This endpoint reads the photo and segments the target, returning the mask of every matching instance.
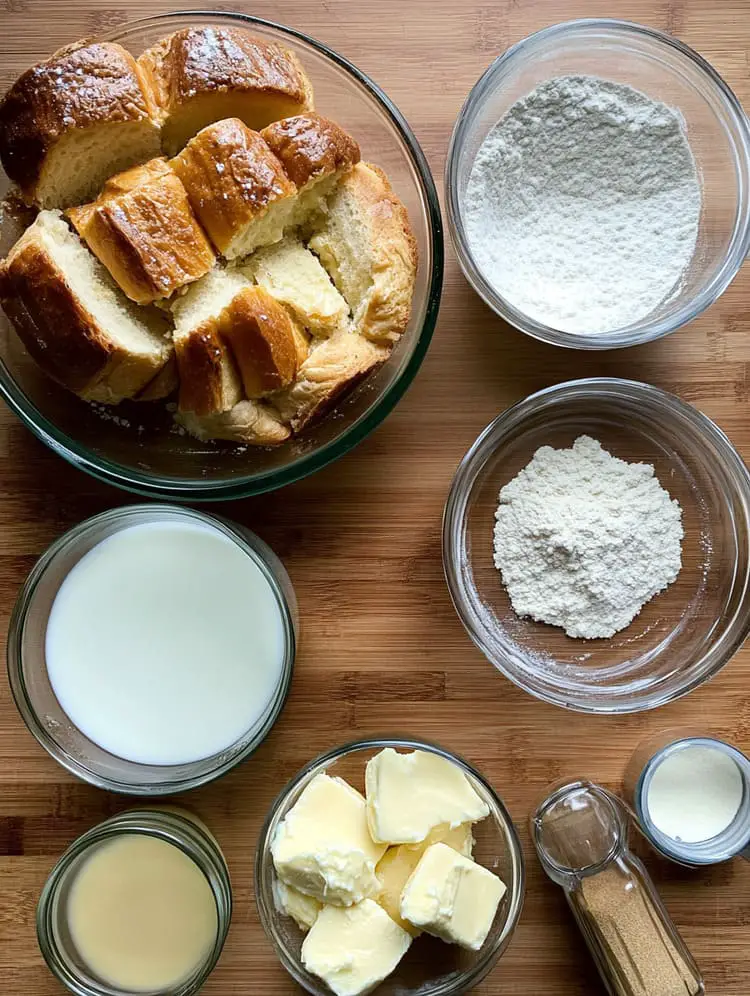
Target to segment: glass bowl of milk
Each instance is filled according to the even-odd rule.
[[[64,767],[92,785],[123,793],[156,796],[192,789],[225,773],[254,751],[277,720],[290,686],[297,636],[297,606],[291,582],[281,562],[257,536],[233,523],[184,508],[153,504],[114,509],[84,521],[55,542],[34,566],[17,599],[8,634],[9,682],[20,714],[37,741]]]

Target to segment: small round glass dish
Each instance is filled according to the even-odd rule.
[[[240,13],[198,11],[161,14],[118,26],[98,39],[119,42],[137,56],[166,35],[183,28],[209,26],[247,29],[267,40],[287,46],[298,56],[313,84],[317,110],[341,124],[357,139],[364,159],[382,166],[407,210],[420,256],[409,326],[385,364],[339,402],[328,416],[293,440],[275,448],[247,447],[201,442],[179,432],[165,404],[123,403],[114,408],[85,403],[47,378],[28,355],[4,314],[0,310],[0,395],[35,435],[67,461],[109,484],[150,497],[192,502],[228,500],[274,490],[313,474],[355,447],[386,418],[410,385],[426,354],[436,322],[443,280],[443,238],[440,208],[434,181],[421,148],[404,117],[379,86],[347,60],[322,43],[294,29]],[[0,215],[0,257],[5,256],[24,230],[8,211]],[[9,181],[0,169],[0,200],[8,193]],[[37,50],[27,61],[46,58],[51,53]],[[0,92],[13,81],[0,73]]]
[[[620,20],[592,18],[564,22],[544,29],[518,42],[492,63],[471,91],[457,119],[449,148],[446,171],[446,198],[449,227],[462,269],[473,288],[497,314],[525,333],[552,344],[585,349],[607,349],[647,342],[672,333],[695,318],[714,302],[734,278],[750,249],[750,125],[735,95],[710,64],[690,48],[669,35],[644,26]],[[591,75],[625,83],[681,112],[698,169],[703,201],[697,245],[690,264],[681,281],[656,309],[637,323],[615,330],[605,329],[595,334],[576,334],[549,327],[522,312],[495,290],[478,266],[467,235],[464,208],[466,190],[477,151],[492,128],[514,103],[542,82],[560,75]]]
[[[266,737],[281,712],[290,687],[297,639],[297,604],[289,577],[275,554],[256,535],[231,522],[181,507],[155,504],[130,506],[111,510],[80,523],[51,545],[32,569],[19,594],[9,623],[7,659],[10,688],[22,718],[35,739],[54,759],[79,778],[103,789],[128,794],[156,797],[192,789],[223,775],[250,755]],[[149,764],[135,762],[108,752],[78,729],[59,703],[48,674],[46,656],[47,625],[55,598],[70,571],[92,548],[115,533],[133,526],[164,522],[195,524],[217,530],[232,541],[262,571],[278,606],[283,632],[283,658],[278,683],[256,722],[234,744],[212,756],[182,764]]]
[[[653,708],[686,694],[717,673],[738,650],[750,630],[750,473],[723,432],[706,416],[674,396],[646,384],[618,379],[599,378],[568,382],[537,392],[501,414],[482,432],[461,463],[452,484],[443,518],[443,559],[446,578],[456,610],[473,641],[497,669],[518,686],[548,703],[590,713],[629,713]],[[645,605],[629,627],[609,639],[570,639],[561,629],[516,616],[493,560],[493,534],[499,491],[525,467],[539,447],[569,448],[579,435],[590,435],[617,458],[653,464],[658,481],[682,507],[682,568],[675,582]]]
[[[304,936],[292,920],[277,911],[273,889],[275,874],[270,848],[276,829],[312,779],[322,772],[345,779],[356,789],[363,792],[365,767],[370,758],[387,746],[402,751],[423,750],[435,753],[458,765],[490,809],[489,817],[474,825],[474,859],[501,878],[507,887],[488,937],[480,951],[472,953],[423,934],[411,947],[393,974],[378,987],[378,996],[458,996],[475,986],[489,973],[509,944],[521,913],[525,886],[525,868],[523,854],[515,827],[504,805],[487,780],[462,758],[432,743],[417,740],[385,737],[364,739],[335,748],[311,761],[284,788],[273,804],[260,834],[255,859],[255,892],[261,922],[282,964],[298,984],[314,996],[331,996],[327,986],[303,967],[300,953]]]

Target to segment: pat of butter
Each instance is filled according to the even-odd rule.
[[[270,848],[277,874],[284,883],[321,902],[345,906],[352,905],[377,892],[376,865],[385,851],[385,845],[373,842],[368,830],[365,798],[341,778],[319,774],[308,784],[291,810],[277,828]]]
[[[367,815],[370,832],[374,840],[394,844],[423,842],[434,827],[444,824],[454,828],[464,823],[484,819],[489,813],[489,808],[476,792],[459,766],[442,756],[421,750],[401,754],[390,748],[385,748],[369,761],[366,768]]]
[[[292,918],[303,932],[310,929],[319,915],[322,905],[317,899],[302,893],[277,878],[273,882],[273,892],[276,908],[281,914]]]
[[[302,962],[307,970],[322,979],[337,996],[358,996],[371,992],[395,969],[412,942],[410,935],[395,923],[381,907],[370,898],[349,908],[325,906],[305,938],[301,951]]]
[[[476,951],[480,949],[491,928],[499,903],[506,891],[504,883],[491,872],[442,843],[435,843],[427,849],[403,889],[400,907],[401,917],[414,925],[443,940]]]
[[[417,936],[422,931],[412,924],[402,919],[400,915],[400,904],[402,891],[424,852],[433,843],[442,842],[467,857],[471,857],[474,842],[471,823],[466,823],[454,828],[444,825],[434,828],[423,843],[415,844],[406,844],[389,847],[375,868],[380,890],[375,899],[382,906],[392,919],[413,936]]]

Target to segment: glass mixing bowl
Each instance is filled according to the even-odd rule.
[[[195,501],[231,499],[272,490],[314,473],[361,442],[387,416],[410,385],[426,353],[436,321],[442,285],[443,241],[439,203],[429,167],[412,131],[397,108],[373,81],[335,52],[300,32],[243,14],[187,12],[158,15],[118,27],[101,38],[123,44],[136,55],[178,28],[205,25],[245,28],[291,48],[299,57],[313,83],[317,108],[352,133],[360,145],[364,159],[381,165],[407,208],[420,255],[410,325],[385,365],[343,400],[331,415],[297,439],[275,449],[241,448],[198,441],[178,433],[164,404],[121,404],[115,408],[86,404],[45,377],[24,350],[5,315],[0,310],[0,393],[30,429],[59,455],[103,481],[145,495]],[[5,255],[24,229],[7,211],[0,218],[0,257]],[[4,197],[10,185],[0,170],[0,198]],[[38,51],[37,59],[51,54]]]
[[[280,715],[291,684],[298,635],[298,610],[295,594],[286,570],[270,548],[252,532],[230,521],[181,507],[155,504],[118,507],[90,518],[74,527],[52,544],[33,567],[17,598],[8,629],[7,662],[10,688],[21,717],[39,744],[61,765],[81,779],[100,788],[120,793],[155,797],[189,790],[222,776],[254,752],[267,735]],[[284,657],[279,682],[261,717],[237,742],[213,756],[181,764],[160,765],[140,763],[118,757],[98,745],[77,728],[61,706],[48,675],[45,648],[48,621],[57,593],[71,570],[94,546],[121,529],[158,522],[197,524],[220,531],[240,548],[262,571],[277,600],[284,631]]]
[[[508,812],[490,784],[462,758],[432,743],[402,738],[368,738],[335,748],[313,760],[294,777],[275,800],[261,831],[256,851],[255,872],[256,900],[261,922],[281,962],[297,983],[314,996],[331,996],[328,986],[303,968],[300,953],[304,936],[291,919],[279,913],[274,902],[273,887],[275,876],[270,848],[276,829],[312,779],[321,772],[343,778],[360,791],[364,791],[365,767],[369,759],[385,747],[406,751],[427,750],[458,764],[490,809],[490,816],[474,825],[475,859],[502,879],[507,887],[488,937],[480,951],[471,952],[423,935],[412,946],[393,974],[377,988],[378,996],[459,996],[478,984],[490,971],[509,944],[521,913],[525,884],[524,858],[516,830]]]
[[[671,394],[645,384],[619,379],[597,378],[564,383],[536,393],[498,416],[480,435],[459,466],[448,497],[443,519],[443,563],[454,605],[471,638],[498,670],[520,687],[547,702],[586,713],[626,713],[650,709],[684,695],[717,673],[734,656],[750,630],[750,473],[724,433],[703,414]],[[659,482],[682,507],[682,568],[675,582],[647,603],[629,627],[609,639],[585,640],[568,638],[561,629],[516,616],[493,560],[493,532],[499,491],[526,466],[539,446],[569,447],[580,434],[591,435],[616,457],[653,464]]]
[[[449,148],[446,172],[446,194],[449,226],[461,266],[472,287],[496,313],[518,329],[538,339],[558,345],[588,349],[604,349],[634,345],[662,337],[688,323],[709,307],[730,284],[750,249],[750,125],[734,93],[706,60],[679,41],[654,29],[624,21],[594,18],[567,22],[548,27],[519,42],[494,61],[472,89],[458,117]],[[696,251],[680,283],[660,306],[638,323],[620,329],[585,335],[562,332],[532,319],[499,294],[486,279],[474,258],[465,228],[464,199],[474,159],[487,134],[515,102],[545,80],[565,74],[594,75],[630,85],[680,111],[683,116],[701,182],[703,205]]]

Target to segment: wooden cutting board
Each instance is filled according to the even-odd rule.
[[[539,703],[502,679],[471,644],[451,606],[442,573],[439,538],[442,507],[456,465],[479,431],[503,408],[541,387],[582,375],[623,375],[656,383],[700,407],[726,431],[745,458],[750,458],[750,264],[710,311],[680,334],[649,346],[606,354],[563,351],[533,341],[506,326],[478,301],[448,248],[443,306],[433,345],[416,382],[394,414],[358,450],[314,477],[277,494],[216,508],[255,529],[284,559],[299,596],[304,631],[293,690],[281,720],[256,756],[221,782],[191,794],[189,802],[211,826],[229,857],[237,908],[224,956],[204,991],[209,996],[249,993],[278,996],[296,991],[263,936],[254,907],[252,873],[254,842],[267,807],[288,778],[314,754],[355,736],[392,729],[434,739],[466,756],[490,778],[510,808],[524,840],[529,872],[525,911],[509,951],[476,993],[522,996],[592,996],[603,991],[559,891],[544,878],[530,847],[526,826],[531,800],[552,778],[579,773],[617,788],[627,757],[647,732],[682,723],[714,731],[750,752],[750,648],[744,651],[708,686],[653,714],[609,720],[573,715]],[[381,83],[411,122],[441,187],[445,153],[454,118],[472,84],[495,55],[533,30],[568,18],[597,15],[624,17],[670,31],[704,54],[750,108],[750,0],[437,0],[259,0],[227,6],[293,25],[328,43]],[[34,909],[42,883],[59,854],[75,836],[128,802],[80,784],[64,773],[26,733],[2,677],[0,700],[0,991],[15,996],[50,996],[61,991],[42,963],[34,935]],[[132,500],[65,465],[4,410],[0,414],[0,627],[4,634],[18,588],[39,553],[64,530],[91,514]],[[680,872],[651,857],[647,860],[671,912],[703,970],[711,996],[749,996],[750,867],[741,861],[703,872]],[[7,79],[63,43],[168,6],[142,0],[0,0],[0,66]],[[180,7],[222,6],[181,0]]]

